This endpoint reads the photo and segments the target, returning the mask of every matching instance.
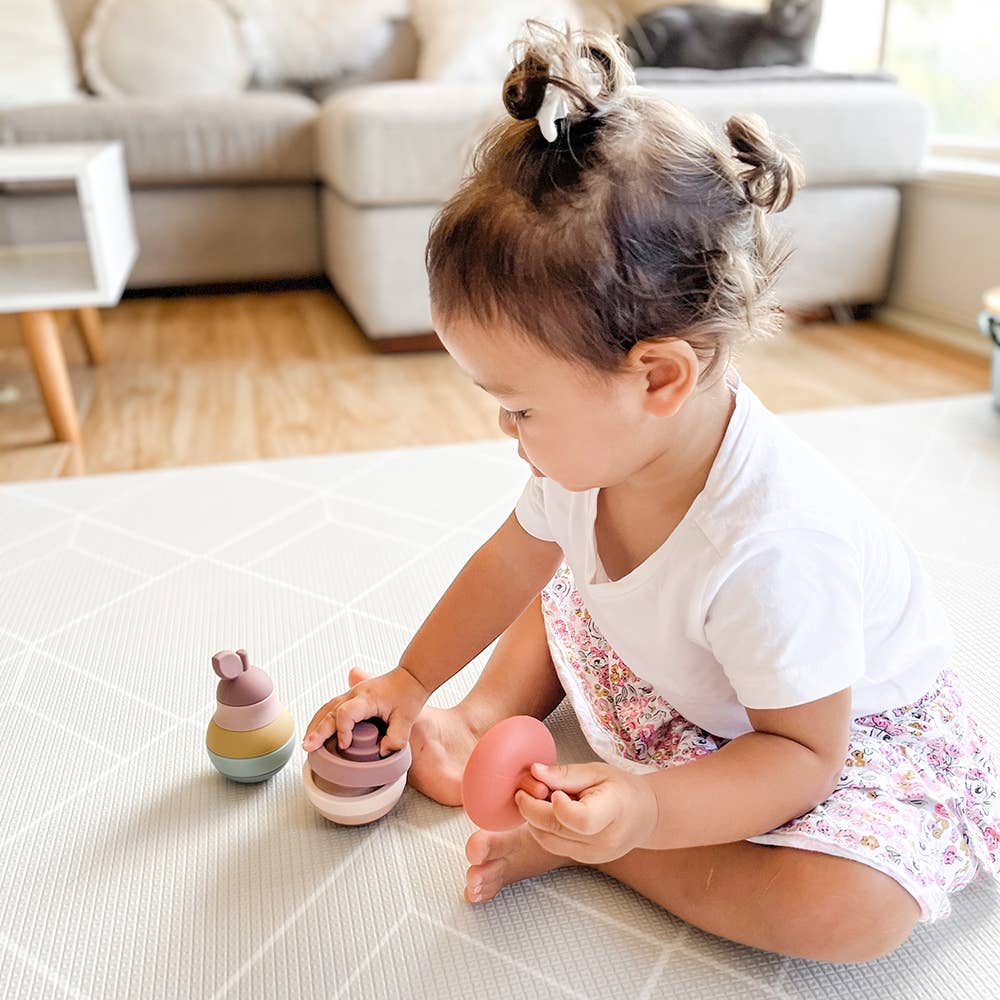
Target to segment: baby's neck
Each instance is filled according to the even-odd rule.
[[[651,461],[620,483],[605,489],[606,498],[634,508],[649,505],[652,509],[684,512],[703,488],[719,451],[735,406],[735,397],[726,378],[721,376],[711,385],[689,398],[682,409],[671,419],[670,440],[666,447]]]

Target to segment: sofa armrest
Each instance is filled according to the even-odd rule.
[[[317,161],[320,178],[345,200],[356,205],[440,204],[458,188],[475,144],[493,122],[505,115],[498,86],[442,84],[422,81],[394,81],[348,89],[331,96],[321,105],[317,122]]]

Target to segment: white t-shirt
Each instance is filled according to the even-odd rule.
[[[685,717],[716,736],[731,738],[752,730],[745,708],[782,708],[813,701],[851,686],[854,717],[910,703],[920,697],[950,660],[952,640],[949,622],[910,543],[840,471],[772,414],[731,368],[737,403],[706,483],[675,530],[651,556],[621,579],[609,581],[599,562],[594,534],[598,489],[570,493],[549,478],[532,477],[515,507],[516,518],[528,533],[559,543],[590,615],[623,662]]]

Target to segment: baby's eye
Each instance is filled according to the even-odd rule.
[[[526,409],[522,410],[510,410],[500,405],[500,411],[501,417],[506,417],[516,423],[518,423],[528,417],[530,411]]]

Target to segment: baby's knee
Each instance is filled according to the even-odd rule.
[[[847,882],[830,895],[823,894],[808,907],[801,926],[804,934],[802,957],[829,962],[856,964],[871,962],[892,953],[906,941],[920,917],[920,908],[915,899],[896,881],[872,868],[856,862]]]
[[[899,907],[893,910],[885,910],[880,913],[876,922],[854,928],[845,925],[826,946],[830,953],[824,957],[824,961],[851,964],[863,964],[883,958],[898,949],[908,938],[919,917],[919,910],[911,913],[909,907]]]

